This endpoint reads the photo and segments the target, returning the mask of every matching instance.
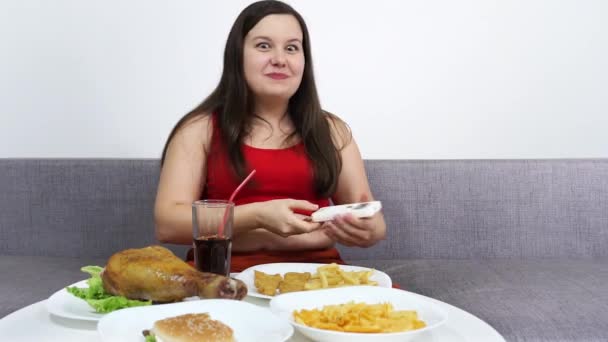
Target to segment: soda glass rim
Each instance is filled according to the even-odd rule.
[[[194,207],[202,205],[207,205],[210,207],[219,207],[230,206],[234,206],[234,202],[231,202],[227,200],[223,200],[212,199],[208,200],[198,200],[194,202],[193,202],[192,206]]]

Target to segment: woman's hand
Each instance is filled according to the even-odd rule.
[[[294,210],[307,211],[313,211],[318,209],[318,205],[312,203],[304,200],[283,199],[259,202],[257,210],[257,219],[259,226],[265,229],[283,237],[299,234],[308,233],[319,228],[322,224],[311,222],[308,216],[295,213]]]
[[[325,222],[322,227],[325,234],[333,240],[347,246],[370,247],[378,241],[384,238],[385,233],[384,229],[385,225],[380,224],[381,219],[380,212],[369,218],[357,218],[350,214],[337,216],[334,220]],[[378,229],[379,226],[383,229]]]

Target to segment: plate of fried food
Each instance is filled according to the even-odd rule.
[[[391,342],[395,341],[403,342],[415,338],[428,338],[429,332],[445,323],[447,319],[447,313],[429,298],[413,293],[397,289],[372,286],[345,287],[289,293],[274,297],[269,303],[270,309],[274,314],[289,321],[299,332],[315,341],[356,342],[368,341]]]
[[[225,299],[208,299],[204,300],[167,304],[160,306],[141,306],[114,311],[106,315],[99,321],[97,328],[103,342],[109,342],[168,342],[172,341],[189,342],[204,342],[208,341],[221,342],[273,341],[280,342],[285,341],[292,336],[294,329],[286,319],[275,316],[267,309],[247,302]]]
[[[243,282],[216,274],[207,274],[198,271],[176,256],[168,249],[157,245],[143,248],[122,250],[112,255],[104,267],[91,265],[82,267],[82,271],[89,274],[90,278],[60,289],[50,296],[46,304],[48,312],[59,317],[81,320],[97,321],[110,312],[127,308],[206,298],[212,299],[223,298],[240,300],[246,296],[247,288]]]
[[[365,285],[369,286],[392,287],[392,281],[386,273],[373,269],[363,267],[347,265],[310,263],[272,263],[253,266],[234,277],[244,282],[248,289],[248,295],[255,297],[270,299],[276,295],[293,292],[315,290],[340,287],[359,286]]]

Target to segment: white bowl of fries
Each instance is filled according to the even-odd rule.
[[[402,342],[421,335],[442,325],[447,319],[447,313],[427,297],[397,289],[372,286],[359,286],[357,287],[344,287],[311,291],[287,293],[274,297],[270,302],[270,308],[273,313],[288,320],[292,325],[304,335],[316,341],[352,342],[367,341],[377,341],[382,342],[397,341]]]

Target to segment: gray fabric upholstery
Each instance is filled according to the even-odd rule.
[[[375,197],[382,201],[389,231],[388,240],[370,249],[344,249],[343,255],[350,259],[455,258],[567,257],[608,257],[608,164],[608,160],[482,160],[418,161],[394,160],[388,161],[370,160],[365,164]]]
[[[153,219],[153,207],[159,173],[159,164],[157,160],[90,160],[82,159],[52,160],[0,159],[0,255],[29,255],[71,257],[107,257],[116,251],[128,248],[141,247],[155,243]],[[180,255],[185,256],[184,248],[169,246]]]
[[[388,227],[388,239],[370,249],[341,249],[345,258],[357,259],[563,257],[608,257],[608,175],[608,160],[550,160],[392,161],[370,160],[365,163],[374,194],[383,204]],[[153,205],[159,171],[158,160],[5,160],[0,160],[0,254],[17,255],[81,256],[106,257],[116,250],[153,243]]]
[[[134,246],[142,246],[154,242],[152,209],[159,172],[157,161],[147,160],[127,161],[117,160],[13,160],[0,162],[0,186],[2,190],[0,197],[0,230],[1,238],[0,253],[15,255],[37,255],[75,257],[83,256],[106,257],[114,251]]]
[[[508,160],[428,161],[368,160],[366,166],[373,193],[383,202],[388,228],[388,239],[368,249],[340,248],[343,257],[354,264],[375,267],[385,271],[403,288],[439,299],[469,311],[492,325],[509,341],[608,341],[608,262],[608,159],[593,160]],[[159,171],[158,160],[36,160],[0,159],[0,317],[29,304],[46,298],[57,289],[87,277],[78,270],[83,265],[103,263],[115,251],[153,244],[153,205]],[[169,246],[182,257],[187,246]]]
[[[56,291],[66,286],[87,278],[89,276],[79,270],[86,265],[105,265],[106,259],[102,258],[89,258],[85,257],[75,258],[68,258],[33,256],[0,256],[0,273],[2,277],[0,283],[0,318],[27,305],[46,299]]]
[[[608,290],[608,258],[598,259],[546,259],[528,258],[524,259],[409,260],[352,260],[354,264],[380,268],[386,272],[405,289],[438,299],[456,306],[484,319],[505,337],[507,341],[540,341],[544,342],[565,341],[608,341]]]

